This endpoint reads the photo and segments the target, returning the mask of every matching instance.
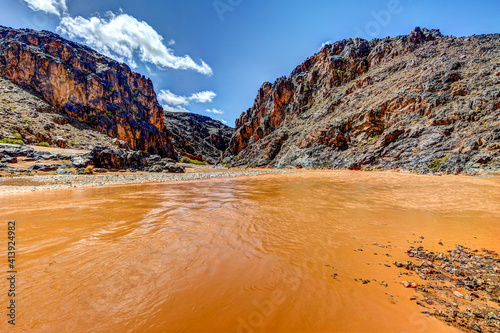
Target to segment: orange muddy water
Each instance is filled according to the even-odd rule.
[[[440,321],[421,313],[425,309],[408,300],[416,291],[402,287],[398,269],[383,264],[407,259],[405,251],[423,236],[422,245],[431,250],[445,251],[457,244],[500,251],[500,179],[451,176],[421,176],[391,173],[349,172],[305,172],[291,175],[270,175],[242,178],[53,191],[0,196],[2,275],[6,276],[7,219],[16,220],[17,253],[16,330],[32,332],[459,332]],[[3,309],[0,330],[8,330],[6,311],[8,285],[3,276],[0,284],[0,304]],[[370,279],[372,283],[364,284],[353,279]],[[386,280],[388,287],[379,284]]]

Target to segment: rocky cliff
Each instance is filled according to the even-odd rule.
[[[125,142],[104,134],[77,120],[63,114],[43,100],[23,89],[10,81],[0,77],[0,142],[22,143],[35,145],[43,143],[62,148],[91,149],[96,145],[115,146],[125,146]]]
[[[234,129],[218,121],[202,115],[184,112],[171,112],[165,111],[164,113],[166,127],[171,135],[173,144],[179,155],[201,160],[214,164],[218,162],[223,153],[227,148]]]
[[[368,41],[358,38],[339,41],[326,46],[295,69],[289,77],[283,77],[272,83],[264,83],[258,93],[253,106],[239,117],[226,156],[233,164],[277,167],[292,166],[346,168],[402,169],[420,172],[473,173],[500,171],[500,34],[463,37],[443,36],[439,31],[416,28],[409,35]]]
[[[159,154],[163,156],[174,157],[175,153],[164,127],[163,110],[158,103],[151,81],[137,73],[132,72],[128,66],[104,56],[87,47],[67,40],[50,32],[21,29],[17,30],[0,26],[0,76],[5,78],[37,94],[51,105],[72,118],[80,121],[101,132],[124,141],[132,148]]]

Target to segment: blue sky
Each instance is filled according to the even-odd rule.
[[[21,28],[43,29],[56,32],[67,38],[82,42],[131,65],[133,69],[151,78],[160,101],[166,109],[191,111],[225,121],[233,127],[236,118],[251,106],[261,84],[266,81],[272,82],[280,76],[287,75],[308,57],[316,53],[324,42],[356,37],[369,39],[407,34],[416,26],[440,29],[443,34],[458,36],[489,33],[500,33],[500,1],[466,1],[388,0],[333,1],[321,0],[298,1],[288,0],[180,0],[146,1],[88,0],[84,1],[64,0],[0,0],[0,25]]]

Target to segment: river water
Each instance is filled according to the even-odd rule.
[[[438,320],[420,313],[424,309],[408,300],[416,291],[401,287],[398,268],[383,265],[397,260],[407,260],[405,251],[419,240],[427,249],[444,251],[458,244],[500,251],[500,179],[456,176],[421,176],[393,173],[349,172],[304,172],[290,175],[271,175],[243,178],[51,191],[0,196],[2,225],[0,254],[6,258],[6,219],[15,219],[17,223],[17,330],[33,332],[458,332]],[[0,303],[5,310],[8,285],[2,277]],[[2,315],[0,329],[8,328],[6,315]],[[353,279],[370,279],[371,283],[363,284]],[[379,285],[385,280],[389,287]]]

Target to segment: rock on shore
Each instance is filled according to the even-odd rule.
[[[405,262],[394,262],[395,266],[406,270],[409,276],[417,276],[426,282],[418,286],[414,284],[415,291],[423,296],[423,300],[414,299],[421,306],[428,309],[425,313],[432,315],[466,332],[475,332],[492,333],[500,331],[500,257],[498,253],[483,248],[474,250],[464,246],[456,245],[455,249],[444,252],[431,252],[420,246],[407,251],[408,255],[412,260]],[[409,282],[402,281],[403,286],[409,287]]]
[[[0,144],[0,171],[19,173],[30,173],[34,171],[55,171],[59,169],[80,169],[81,174],[84,168],[91,166],[97,171],[106,172],[109,170],[117,171],[122,170],[152,172],[175,173],[185,173],[184,167],[175,163],[173,159],[167,158],[163,158],[159,155],[151,155],[143,151],[137,150],[126,150],[113,147],[97,146],[91,151],[87,153],[77,154],[72,154],[60,152],[40,151],[28,146],[9,144]],[[25,169],[17,168],[7,165],[18,162],[18,157],[23,157],[23,160],[28,160],[36,163]],[[57,162],[47,164],[47,161]]]

